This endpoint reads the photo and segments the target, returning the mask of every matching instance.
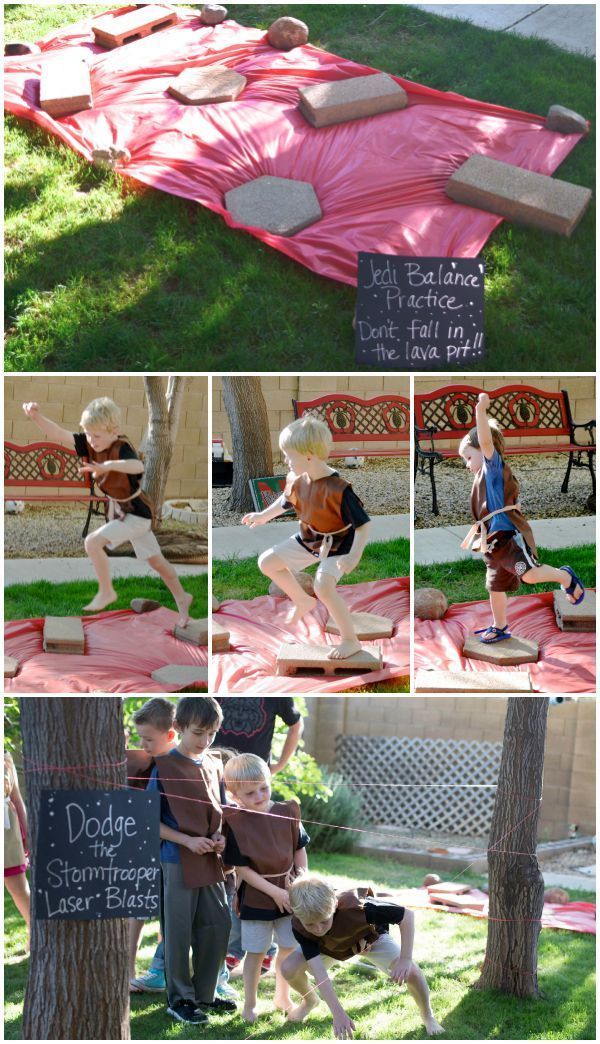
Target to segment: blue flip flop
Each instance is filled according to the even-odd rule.
[[[473,633],[477,635],[484,634],[489,632],[493,633],[493,637],[487,639],[485,638],[480,638],[480,642],[484,644],[493,644],[511,638],[511,633],[508,629],[508,625],[505,625],[505,627],[500,629],[494,626],[490,626],[483,629],[477,630]]]
[[[567,595],[573,595],[577,586],[581,587],[582,594],[575,600],[570,603],[573,605],[579,605],[583,600],[585,596],[585,591],[584,584],[571,568],[566,565],[559,567],[564,571],[568,572],[572,579],[571,585],[563,589]]]

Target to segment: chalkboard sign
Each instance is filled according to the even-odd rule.
[[[144,919],[158,916],[160,883],[159,839],[160,793],[129,790],[107,791],[42,790],[35,872],[35,910],[37,918],[59,920],[90,920],[119,917]]]
[[[484,334],[483,313],[485,265],[480,259],[404,257],[366,253],[358,253],[358,287],[356,325],[356,359],[358,364],[401,370],[428,370],[470,366],[484,357]]]

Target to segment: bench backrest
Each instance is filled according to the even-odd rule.
[[[260,511],[264,510],[276,501],[280,497],[284,490],[287,478],[286,474],[277,476],[271,476],[252,478],[248,480],[250,490],[255,510]]]
[[[308,412],[323,420],[329,426],[334,442],[361,441],[410,442],[410,406],[408,398],[393,394],[386,394],[365,400],[347,393],[336,393],[305,401],[293,400],[294,412],[296,420]]]
[[[91,487],[90,477],[87,473],[80,476],[78,471],[81,461],[75,451],[58,444],[43,442],[21,446],[8,441],[4,443],[4,478],[5,486],[20,487],[32,486],[45,487],[72,488],[89,491]]]
[[[527,436],[572,436],[572,422],[567,391],[548,392],[526,385],[512,385],[486,392],[490,399],[489,415],[497,420],[506,439]],[[434,427],[438,429],[431,437],[435,442],[452,438],[461,439],[476,425],[475,408],[479,395],[484,389],[466,385],[452,385],[427,393],[415,394],[414,401],[415,427],[427,429]]]

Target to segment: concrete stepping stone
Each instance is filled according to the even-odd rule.
[[[109,49],[113,49],[149,36],[178,22],[178,16],[173,9],[156,5],[145,5],[132,11],[114,15],[112,14],[104,15],[92,24],[95,41],[99,45]]]
[[[160,602],[156,600],[144,598],[134,598],[130,604],[130,608],[136,613],[141,614],[159,609],[162,607]]]
[[[306,182],[265,175],[237,187],[225,193],[225,204],[232,218],[239,224],[259,228],[280,236],[291,236],[319,220],[322,214],[318,199],[312,185]]]
[[[197,684],[208,685],[208,668],[204,666],[170,664],[153,671],[151,675],[152,679],[169,689],[177,690],[187,686]]]
[[[554,591],[554,609],[558,626],[562,631],[585,632],[594,632],[596,628],[596,591],[586,590],[585,598],[577,607],[571,603],[562,589]]]
[[[582,116],[576,112],[560,105],[553,105],[549,108],[545,123],[547,129],[564,134],[579,133],[587,136],[589,130],[587,120]]]
[[[358,640],[373,640],[379,638],[387,638],[392,636],[394,627],[393,621],[386,617],[371,613],[363,612],[351,613],[352,620]],[[325,628],[326,632],[339,635],[339,629],[331,616],[328,620]]]
[[[431,896],[439,892],[443,892],[444,894],[458,896],[467,894],[470,890],[470,886],[466,884],[452,881],[446,882],[440,881],[427,887],[428,894]]]
[[[365,76],[347,78],[325,83],[316,84],[299,90],[299,109],[310,124],[317,128],[364,118],[391,111],[406,108],[409,99],[403,88],[387,73],[378,73]]]
[[[5,654],[4,657],[4,677],[13,678],[17,675],[20,666],[19,661],[15,659],[15,658]]]
[[[81,619],[77,617],[57,617],[49,616],[44,619],[43,648],[46,653],[73,654],[84,654],[85,650],[83,625]]]
[[[569,237],[582,217],[590,201],[592,193],[589,189],[480,155],[474,154],[452,175],[446,186],[446,194],[454,201],[502,216],[517,223],[527,225]]]
[[[40,80],[40,108],[53,117],[58,118],[92,108],[93,100],[90,73],[87,63],[80,55],[68,55],[61,55],[60,60],[49,61],[43,65]]]
[[[208,646],[208,620],[204,618],[202,619],[191,619],[185,627],[175,626],[174,631],[175,637],[181,640],[186,641],[198,646]]]
[[[415,683],[415,693],[474,693],[533,692],[530,672],[493,672],[489,671],[471,672],[431,671],[420,669],[417,673]]]
[[[300,670],[305,670],[314,673],[322,673],[327,676],[334,676],[342,672],[362,673],[368,671],[376,671],[382,669],[382,656],[379,650],[370,651],[362,650],[344,659],[330,659],[329,654],[332,650],[332,646],[315,646],[289,643],[282,645],[277,656],[277,663],[276,672],[278,676],[290,676],[296,674]]]
[[[184,104],[189,105],[200,105],[220,103],[233,101],[239,97],[247,82],[245,77],[231,69],[197,68],[184,70],[167,88],[168,93]]]
[[[538,643],[515,636],[497,643],[487,644],[480,641],[475,635],[467,639],[463,647],[463,655],[468,658],[504,666],[514,666],[527,663],[534,663],[538,661],[539,653]]]
[[[211,650],[213,653],[230,651],[230,632],[212,617],[212,629]]]

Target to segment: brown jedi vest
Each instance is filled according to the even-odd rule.
[[[347,526],[342,516],[342,501],[344,492],[350,484],[337,475],[326,476],[313,481],[305,474],[295,477],[287,482],[284,493],[285,498],[294,506],[300,520],[300,537],[310,550],[318,552],[322,541],[322,534],[335,533],[331,548],[332,554],[341,545],[347,533]],[[344,532],[337,533],[342,527]]]
[[[145,789],[155,763],[153,757],[140,749],[126,749],[126,759],[127,781],[129,786],[138,789]]]
[[[373,890],[369,888],[358,888],[338,893],[338,901],[331,928],[324,936],[317,936],[308,932],[297,918],[293,917],[292,926],[302,935],[319,945],[321,954],[342,961],[356,955],[359,942],[363,940],[368,943],[374,943],[379,937],[379,933],[374,926],[368,923],[363,909],[365,900],[374,896]]]
[[[477,474],[474,481],[471,494],[471,510],[474,518],[478,521],[487,515],[489,511],[486,501],[486,491],[484,471],[482,467]],[[519,499],[519,485],[509,465],[503,461],[504,501],[505,506],[517,504]],[[516,529],[521,533],[525,541],[536,556],[537,554],[535,539],[530,526],[528,522],[520,511],[510,511],[507,516]],[[479,540],[475,540],[472,550],[479,551]],[[485,525],[489,533],[490,520]],[[492,533],[492,538],[497,534]]]
[[[167,754],[155,758],[155,764],[162,787],[180,832],[198,837],[208,837],[221,830],[222,816],[219,781],[221,774],[219,761],[209,754],[205,755],[200,766],[187,757]],[[185,886],[189,888],[198,888],[224,881],[224,873],[220,856],[215,853],[196,854],[180,844],[179,849]]]
[[[268,814],[254,812],[230,806],[223,809],[225,823],[232,830],[241,853],[251,860],[250,867],[278,887],[285,888],[289,882],[288,872],[293,868],[294,856],[298,846],[300,815],[300,807],[295,800],[274,802]],[[259,909],[272,910],[275,904],[269,896],[245,882],[241,882],[243,905]]]
[[[152,503],[147,494],[141,490],[141,476],[130,476],[124,472],[110,471],[108,473],[94,480],[101,492],[115,502],[124,513],[132,512],[133,508],[132,503],[133,499],[139,498],[150,510],[154,519],[154,511]],[[89,462],[105,463],[109,461],[116,461],[120,459],[120,449],[124,445],[134,448],[126,436],[119,436],[106,451],[94,451],[86,439]],[[129,477],[137,478],[139,487],[133,496]]]

